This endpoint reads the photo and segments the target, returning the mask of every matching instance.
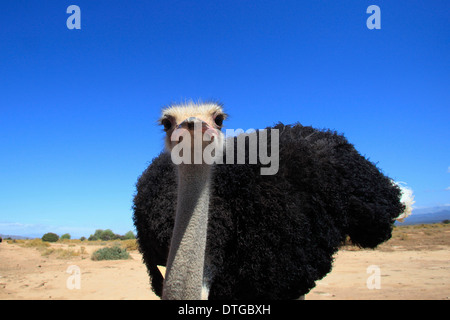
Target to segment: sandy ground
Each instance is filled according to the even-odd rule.
[[[407,228],[397,232],[391,240],[376,250],[361,250],[351,247],[345,247],[336,254],[333,270],[306,296],[306,300],[375,299],[449,299],[450,295],[449,273],[450,269],[450,226],[444,226],[435,230]],[[149,288],[149,282],[146,270],[137,251],[131,251],[132,259],[112,261],[92,261],[89,256],[99,246],[85,246],[86,251],[83,255],[62,259],[52,255],[44,256],[35,248],[29,248],[3,241],[0,245],[0,299],[158,299]],[[79,280],[80,288],[69,289],[77,284],[75,280],[78,276],[73,272],[68,271],[76,269],[80,271]],[[51,245],[64,249],[68,245],[58,244]],[[69,248],[77,251],[79,244]]]
[[[136,251],[131,252],[132,259],[111,261],[93,261],[88,257],[76,257],[68,259],[61,259],[50,256],[41,256],[40,252],[34,248],[24,248],[18,245],[1,242],[0,247],[0,299],[158,299],[149,288],[149,281],[145,267],[142,263],[140,254]],[[77,266],[80,271],[80,289],[75,288],[69,289],[76,284],[75,279],[76,275],[70,266]],[[99,248],[91,248],[87,247],[89,252]],[[69,280],[69,288],[67,284]]]

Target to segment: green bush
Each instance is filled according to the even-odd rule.
[[[112,247],[103,248],[96,251],[92,254],[91,259],[95,261],[104,260],[123,260],[128,259],[131,257],[130,256],[126,249],[121,247],[117,245],[116,245]]]
[[[123,237],[123,240],[137,239],[136,238],[133,232],[132,231],[128,231]]]
[[[124,240],[135,239],[136,237],[132,231],[128,232],[124,235],[115,234],[111,229],[102,230],[104,229],[97,229],[94,234],[91,234],[88,239],[88,241],[94,241],[101,240],[105,241],[116,240]]]
[[[103,230],[98,228],[92,236],[91,234],[88,240],[91,241],[101,240],[105,241],[114,240],[119,238],[119,236],[114,234],[110,229]]]
[[[60,238],[61,240],[66,239],[68,240],[71,239],[71,238],[70,234],[66,233],[67,234],[63,234]]]
[[[58,241],[59,237],[57,234],[49,232],[49,233],[44,234],[42,238],[42,241],[50,242],[54,242]]]

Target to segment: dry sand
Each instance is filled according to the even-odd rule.
[[[393,239],[374,250],[361,250],[351,247],[345,247],[336,254],[333,270],[306,296],[306,300],[375,299],[449,299],[450,295],[449,273],[450,269],[450,225],[441,225],[435,228],[423,227],[411,227],[397,228]],[[67,248],[67,244],[52,244],[52,247],[74,250],[79,250],[81,245],[85,247],[86,252],[78,256],[62,259],[52,255],[44,256],[35,248],[29,248],[4,241],[0,244],[0,299],[159,299],[150,290],[146,269],[141,260],[140,254],[136,251],[131,252],[132,259],[112,261],[91,261],[90,254],[99,247],[80,244]],[[68,289],[66,281],[76,276],[66,272],[72,264],[80,269],[80,288]],[[369,285],[376,285],[374,271],[379,269],[379,289],[368,289],[367,282],[369,278]],[[367,274],[367,268],[372,265],[379,268]]]

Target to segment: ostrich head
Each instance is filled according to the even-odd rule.
[[[222,106],[216,103],[209,103],[201,104],[187,103],[189,104],[172,105],[167,107],[162,110],[162,115],[158,122],[164,127],[166,134],[165,140],[166,150],[172,153],[172,160],[174,160],[174,155],[190,160],[188,163],[203,163],[205,159],[202,156],[205,149],[216,150],[223,147],[224,136],[221,130],[223,125],[223,121],[227,118],[227,114],[223,110]],[[210,155],[215,156],[214,150]],[[189,155],[184,153],[189,150]]]

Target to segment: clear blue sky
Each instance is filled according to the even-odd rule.
[[[4,0],[0,8],[0,233],[41,235],[45,232],[70,233],[75,237],[88,236],[98,228],[109,228],[118,234],[133,230],[131,205],[137,178],[162,148],[163,133],[156,123],[161,106],[171,102],[202,98],[221,100],[231,116],[227,128],[262,128],[280,121],[333,129],[345,134],[360,152],[375,162],[389,177],[406,182],[415,190],[417,207],[450,204],[450,21],[450,1],[360,1],[279,0],[267,1],[226,0],[164,1],[36,1]],[[68,30],[66,8],[73,3],[81,8],[81,30]],[[366,8],[373,3],[381,8],[381,30],[368,30]]]

